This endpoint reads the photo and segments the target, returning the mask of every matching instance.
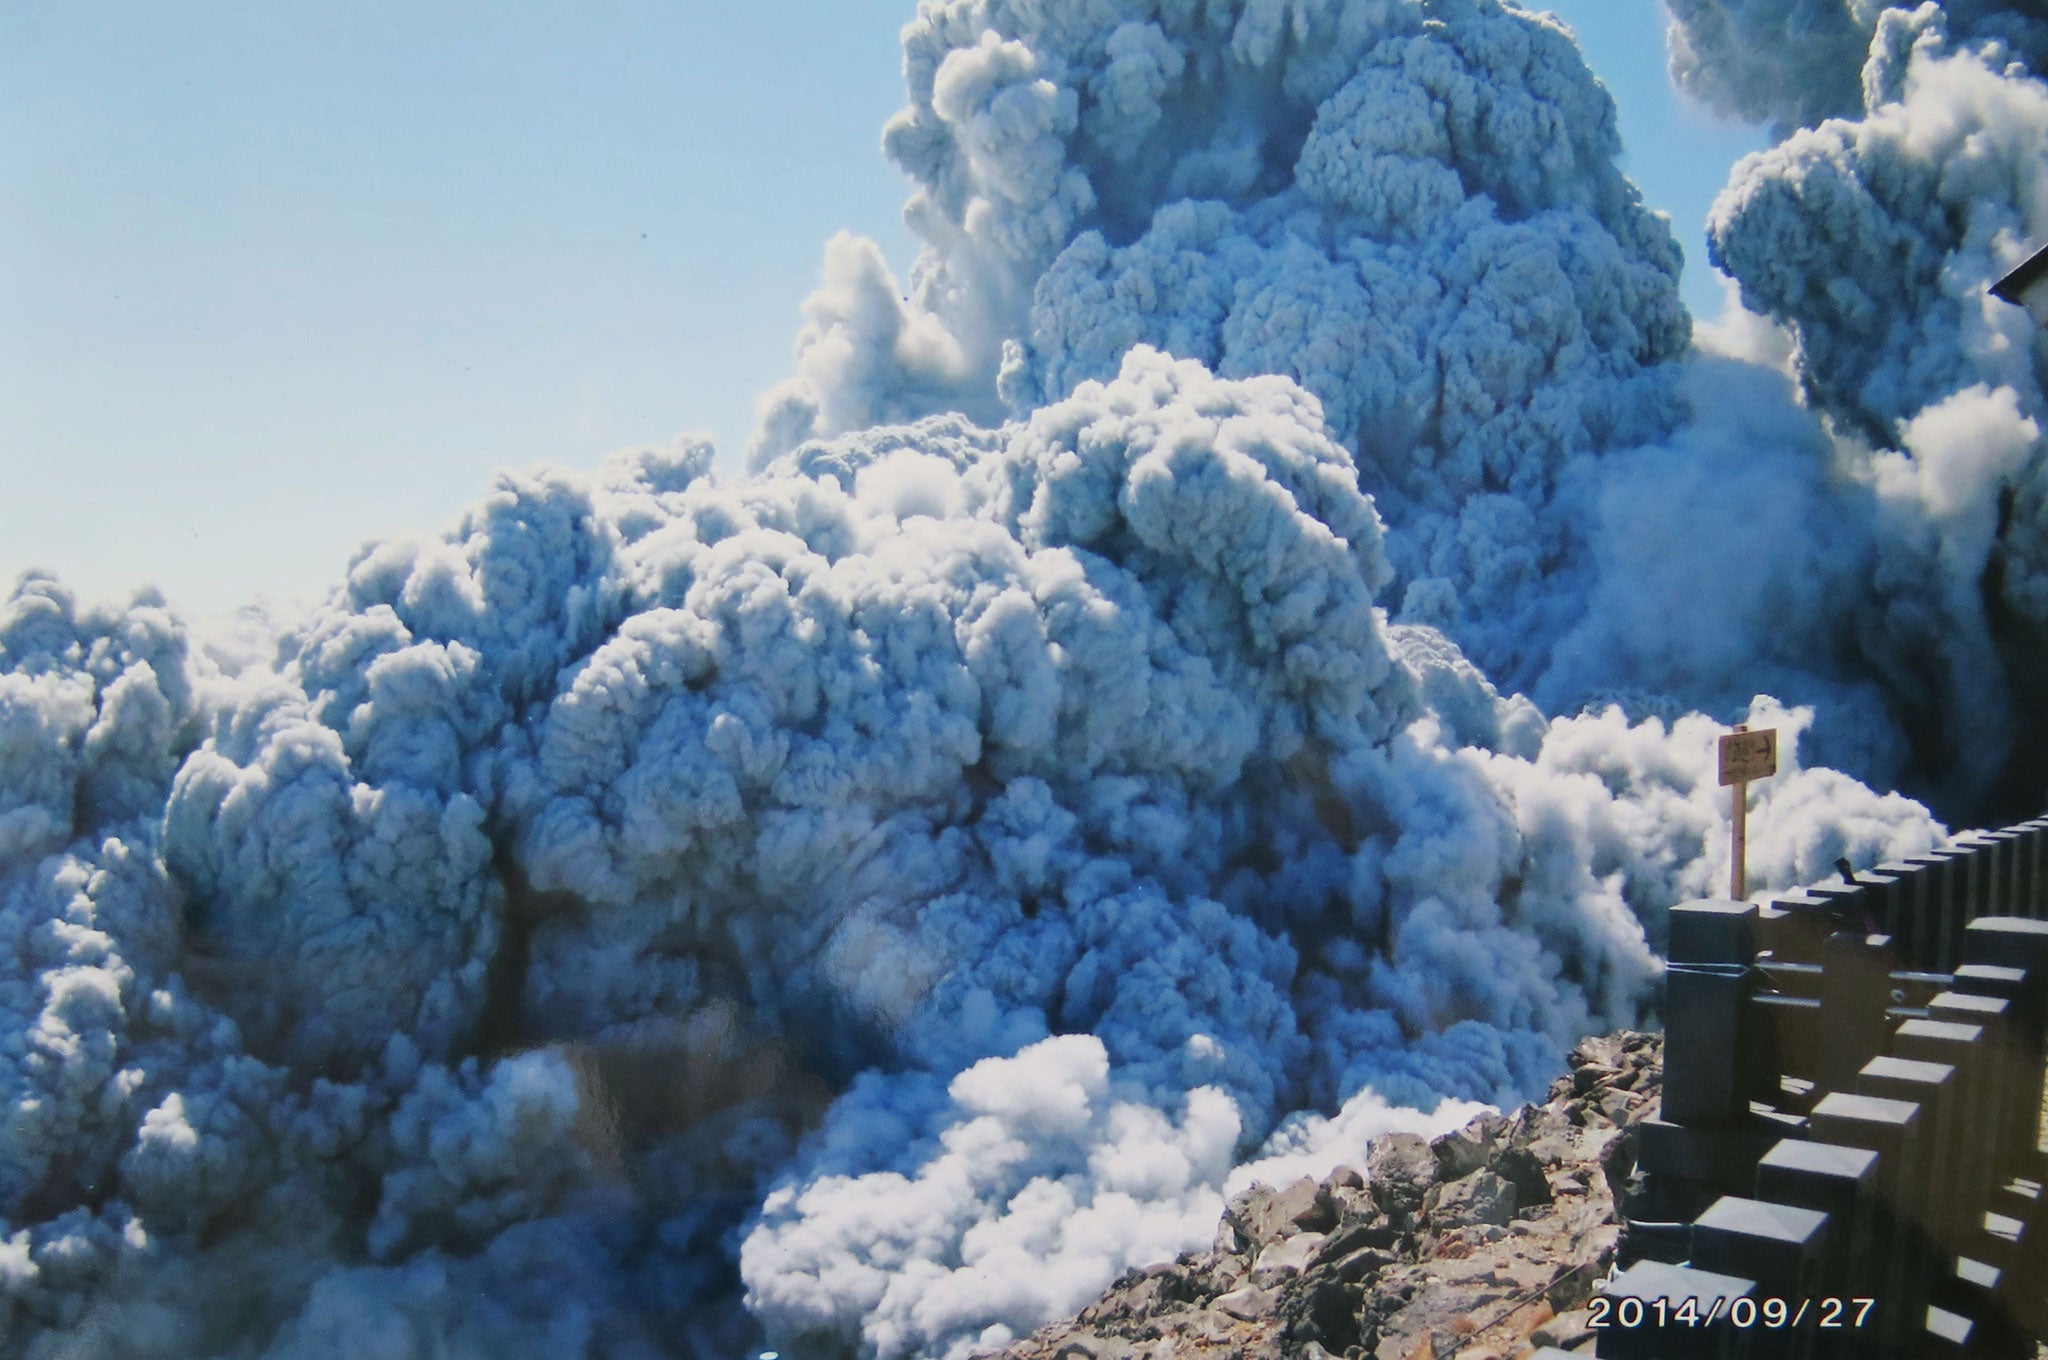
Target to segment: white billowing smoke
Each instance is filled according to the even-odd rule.
[[[1803,397],[1836,437],[1838,476],[1854,490],[1854,536],[1869,536],[1871,590],[1843,596],[1837,611],[1913,732],[1932,785],[1959,807],[1990,794],[2019,809],[2038,804],[2046,730],[2014,695],[2031,685],[2048,648],[2048,466],[2043,451],[2048,345],[2021,309],[1989,296],[1988,287],[2048,237],[2048,86],[2036,74],[2048,43],[2048,17],[2036,5],[1921,5],[1915,10],[1854,6],[1868,43],[1858,103],[1738,165],[1708,224],[1713,257],[1739,279],[1746,308],[1778,321],[1794,342],[1793,363]],[[1730,79],[1769,82],[1762,68],[1730,54]],[[1741,7],[1678,6],[1711,27]]]
[[[26,1356],[700,1356],[767,1342],[793,1355],[966,1356],[1076,1307],[1121,1271],[1206,1242],[1231,1187],[1328,1167],[1388,1128],[1433,1130],[1540,1091],[1584,1032],[1646,1019],[1670,903],[1720,893],[1730,866],[1712,745],[1729,718],[1781,729],[1784,773],[1757,789],[1750,869],[1767,887],[1926,848],[1945,833],[1922,806],[1836,772],[1907,769],[1931,717],[1974,756],[2016,724],[2006,686],[2036,607],[2041,349],[1982,287],[2043,220],[2032,200],[1987,206],[1877,313],[1903,329],[1977,311],[1932,357],[1793,288],[1744,241],[1826,253],[1832,202],[1879,240],[1910,212],[1900,176],[1966,144],[1953,202],[2001,165],[2031,194],[2025,139],[2000,135],[2040,86],[1938,13],[1849,17],[1877,43],[1864,119],[1820,124],[1740,169],[1715,231],[1755,317],[1712,354],[1688,349],[1671,235],[1614,168],[1613,111],[1561,28],[1490,0],[926,2],[904,35],[911,104],[886,135],[927,246],[903,297],[871,244],[835,239],[790,380],[766,401],[750,474],[722,480],[702,443],[620,454],[594,475],[511,475],[444,537],[364,548],[329,601],[283,627],[271,656],[192,645],[158,599],[96,612],[32,577],[0,606],[0,1026],[0,1344]],[[1851,379],[1887,361],[1915,383],[1881,409]],[[1700,533],[1713,497],[1740,508]]]
[[[904,37],[912,104],[891,123],[884,146],[920,186],[907,217],[927,242],[901,305],[873,247],[835,240],[798,354],[798,374],[764,401],[757,462],[807,438],[933,410],[1020,415],[1115,371],[1132,346],[1147,343],[1231,377],[1283,373],[1309,389],[1398,532],[1388,547],[1398,582],[1387,603],[1448,630],[1488,673],[1525,688],[1543,673],[1539,643],[1574,613],[1555,586],[1582,555],[1551,501],[1572,462],[1667,433],[1683,406],[1675,360],[1687,347],[1675,241],[1614,164],[1620,148],[1612,105],[1561,26],[1486,0],[1423,3],[1182,5],[1129,0],[1077,10],[995,0],[925,4]]]
[[[876,1354],[964,1353],[1029,1332],[1039,1321],[1077,1311],[1130,1262],[1170,1259],[1188,1246],[1192,1230],[1220,1216],[1223,1186],[1244,1131],[1238,1107],[1216,1086],[1197,1086],[1165,1108],[1153,1091],[1118,1092],[1103,1040],[1085,1033],[1044,1039],[1007,1058],[987,1058],[955,1076],[911,1132],[932,1146],[932,1155],[905,1171],[813,1168],[801,1183],[774,1190],[741,1253],[754,1307],[772,1316],[857,1337]],[[848,1140],[874,1136],[868,1103],[881,1103],[882,1133],[899,1145],[916,1078],[855,1088],[834,1110],[826,1134]]]
[[[626,1356],[731,1344],[735,1294],[778,1341],[897,1354],[966,1354],[1072,1307],[1120,1271],[1204,1241],[1232,1169],[1272,1134],[1282,1167],[1339,1155],[1369,1128],[1434,1127],[1541,1088],[1577,1035],[1642,1016],[1666,904],[1711,892],[1725,874],[1725,797],[1712,781],[1712,720],[1630,721],[1618,710],[1553,721],[1498,691],[1435,630],[1382,623],[1373,594],[1389,580],[1379,519],[1309,394],[1282,376],[1231,381],[1141,348],[1118,373],[997,432],[943,418],[806,447],[757,476],[722,485],[700,445],[623,456],[593,481],[512,478],[444,540],[367,549],[334,599],[243,680],[208,678],[157,605],[82,619],[54,586],[32,580],[7,607],[7,788],[29,790],[5,864],[19,1052],[4,1178],[10,1332],[32,1356],[73,1335],[123,1335],[135,1355],[222,1353],[262,1337],[277,1358],[350,1355],[369,1316],[381,1343]],[[1753,863],[1774,884],[1929,846],[1942,833],[1921,808],[1791,760],[1761,802]],[[631,1080],[743,1084],[748,1053],[783,1053],[791,1081],[668,1115]],[[1811,715],[1756,703],[1794,752]],[[804,1122],[803,1082],[831,1103],[799,1147]]]
[[[884,144],[920,187],[907,212],[926,244],[901,299],[871,245],[835,240],[790,381],[764,401],[757,463],[809,438],[930,411],[1021,415],[1114,372],[1131,347],[1146,343],[1230,377],[1285,373],[1311,392],[1389,525],[1387,606],[1403,621],[1439,627],[1495,681],[1562,712],[1621,701],[1635,714],[1733,710],[1762,687],[1820,710],[1819,754],[1880,783],[1907,778],[1959,808],[2037,798],[2040,788],[1991,787],[2007,750],[2039,743],[1995,717],[1951,733],[1936,712],[1990,695],[1989,715],[2048,644],[2032,526],[2043,518],[2032,454],[1988,495],[2019,497],[1984,561],[2010,619],[1901,599],[1935,573],[1875,489],[1874,451],[1897,449],[1915,412],[1978,383],[2015,391],[2023,415],[2039,420],[2041,358],[2029,321],[1984,289],[2048,229],[2040,191],[2045,90],[2028,72],[2048,26],[2035,7],[1978,3],[1890,10],[1869,0],[1776,4],[1683,0],[1672,7],[1672,63],[1681,84],[1732,112],[1777,123],[1790,140],[1739,169],[1713,225],[1715,259],[1739,278],[1750,311],[1782,322],[1797,347],[1793,386],[1689,349],[1672,234],[1619,172],[1613,106],[1556,23],[1489,0],[1201,6],[1130,0],[1073,10],[992,0],[927,3],[904,35],[911,99]],[[1950,680],[1994,653],[1998,664],[1968,691]],[[1949,632],[1997,637],[1992,651],[1951,648]],[[1702,602],[1701,572],[1730,589]],[[1871,577],[1902,583],[1871,601]],[[1679,550],[1646,563],[1646,543]]]
[[[1775,127],[1781,139],[1794,128],[1815,126],[1828,119],[1855,119],[1866,111],[1870,77],[1865,65],[1873,54],[1873,34],[1895,24],[1921,25],[1934,18],[1958,38],[1976,43],[1995,42],[2037,71],[2048,50],[2048,12],[2035,0],[1946,0],[1942,3],[1894,4],[1872,0],[1664,0],[1669,17],[1670,71],[1679,87],[1727,113]]]

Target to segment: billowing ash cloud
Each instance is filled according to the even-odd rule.
[[[757,455],[894,414],[991,409],[997,386],[1014,414],[1111,374],[1132,344],[1152,343],[1226,375],[1286,372],[1319,396],[1333,432],[1382,454],[1393,486],[1447,508],[1461,494],[1542,480],[1564,456],[1660,418],[1630,401],[1629,379],[1685,345],[1674,242],[1617,169],[1614,110],[1563,30],[1484,0],[1426,4],[1190,6],[1133,0],[1074,11],[987,0],[926,4],[904,35],[911,104],[889,125],[884,148],[920,185],[907,217],[928,243],[903,303],[872,246],[843,238],[832,243],[793,380],[765,404]]]
[[[122,1334],[137,1354],[207,1354],[260,1339],[277,1358],[348,1354],[368,1316],[390,1344],[570,1346],[605,1355],[660,1354],[664,1336],[838,1338],[886,1355],[963,1353],[1072,1306],[1115,1274],[1205,1238],[1228,1174],[1295,1110],[1346,1114],[1287,1120],[1271,1151],[1311,1160],[1366,1128],[1423,1126],[1443,1098],[1509,1102],[1542,1085],[1576,1035],[1639,1017],[1654,979],[1662,909],[1725,875],[1725,798],[1713,784],[1709,719],[1631,722],[1618,710],[1555,722],[1497,690],[1436,630],[1383,623],[1374,596],[1390,579],[1380,520],[1310,395],[1283,376],[1232,381],[1141,348],[1117,374],[998,431],[946,417],[802,447],[757,477],[722,485],[701,445],[623,456],[595,479],[512,478],[444,540],[367,549],[333,600],[280,642],[274,668],[211,678],[155,604],[81,622],[48,582],[28,581],[7,612],[10,786],[33,791],[3,881],[18,965],[6,1214],[10,1334],[35,1354],[65,1336]],[[1932,844],[1941,832],[1916,805],[1795,764],[1762,795],[1753,862],[1774,883]],[[104,827],[73,820],[101,785],[164,814]],[[1811,719],[1759,700],[1752,716],[1797,734]]]
[[[2048,23],[2035,6],[1927,6],[1872,15],[1860,105],[1738,165],[1708,224],[1713,258],[1740,280],[1743,304],[1783,325],[1795,343],[1794,363],[1803,397],[1837,435],[1839,471],[1871,505],[1858,519],[1871,533],[1873,592],[1846,599],[1870,666],[1896,697],[1925,763],[1941,768],[1947,750],[1947,796],[1962,806],[1988,794],[2022,809],[2038,802],[2048,731],[2011,696],[2037,672],[2048,640],[2048,465],[2042,440],[2048,353],[2023,310],[1991,297],[1987,288],[2048,236],[2048,86],[2036,74]]]
[[[1543,673],[1542,645],[1565,615],[1547,583],[1581,555],[1551,497],[1572,461],[1667,433],[1684,407],[1672,360],[1687,346],[1674,240],[1613,163],[1619,148],[1612,104],[1561,27],[1485,0],[1422,4],[1186,6],[1138,0],[1080,11],[986,0],[926,4],[904,35],[911,104],[890,124],[884,147],[920,185],[907,217],[927,242],[903,302],[870,244],[835,240],[790,381],[764,401],[756,458],[878,419],[941,410],[1020,415],[1114,372],[1131,346],[1149,343],[1227,377],[1285,373],[1316,395],[1328,429],[1358,457],[1369,489],[1399,531],[1388,548],[1399,580],[1389,603],[1450,630],[1486,670],[1521,688]]]
[[[0,862],[22,860],[159,812],[178,761],[195,741],[195,683],[186,635],[158,594],[141,594],[125,609],[83,609],[55,579],[33,573],[14,585],[0,636],[0,773]]]
[[[1680,88],[1727,113],[1752,122],[1774,125],[1781,137],[1795,127],[1815,124],[1826,118],[1853,114],[1861,110],[1860,72],[1869,46],[1868,0],[1666,0],[1670,75]]]
[[[1776,127],[1779,137],[1830,118],[1858,118],[1868,104],[1873,34],[1898,24],[1923,25],[1935,16],[1956,38],[1997,42],[2036,69],[2048,51],[2048,14],[2036,0],[1949,0],[1939,3],[1889,5],[1880,0],[1668,0],[1670,71],[1678,86],[1727,113]]]
[[[1672,60],[1681,83],[1730,112],[1804,130],[1739,170],[1712,224],[1714,260],[1739,278],[1747,307],[1789,328],[1797,350],[1795,390],[1689,347],[1671,234],[1617,170],[1613,107],[1560,27],[1491,1],[1190,7],[1143,0],[1073,11],[987,0],[926,4],[905,35],[911,102],[889,127],[886,150],[920,185],[907,214],[926,242],[903,297],[870,243],[835,240],[790,381],[764,401],[757,462],[810,437],[931,411],[1019,416],[1112,373],[1132,346],[1146,343],[1230,377],[1282,372],[1312,392],[1389,525],[1390,607],[1403,621],[1438,626],[1495,681],[1561,712],[1622,700],[1632,712],[1733,711],[1759,687],[1817,707],[1822,755],[1877,782],[1907,780],[1959,810],[2029,808],[2040,779],[1994,775],[2009,749],[2040,744],[2014,725],[2007,690],[2041,653],[2030,470],[2042,461],[2025,425],[1985,427],[1982,443],[2027,449],[1976,511],[2009,523],[1974,565],[2009,618],[1958,607],[1956,554],[1929,560],[1942,528],[1900,502],[1901,479],[1876,472],[1918,413],[1976,386],[2012,389],[2022,423],[2042,418],[2032,324],[1983,289],[2048,230],[2039,198],[2043,86],[2030,73],[2048,38],[2038,6],[1979,3],[1892,9],[1866,0],[1773,5],[1687,0],[1672,7]],[[1691,526],[1681,552],[1643,563],[1649,524]],[[1712,527],[1696,516],[1707,491],[1742,509]],[[1733,589],[1702,605],[1696,568]]]
[[[365,547],[325,604],[283,625],[267,655],[194,645],[158,599],[95,612],[33,576],[0,605],[0,1101],[0,1348],[32,1357],[719,1356],[770,1343],[792,1356],[963,1357],[1077,1305],[1121,1271],[1206,1242],[1231,1186],[1356,1157],[1377,1131],[1436,1128],[1542,1089],[1581,1034],[1653,1016],[1666,907],[1725,885],[1728,804],[1711,755],[1728,719],[1779,728],[1785,768],[1754,793],[1751,875],[1774,887],[1931,846],[1945,829],[1889,785],[2011,744],[2011,677],[2040,642],[2040,341],[1982,287],[2043,225],[2025,32],[1991,12],[1844,13],[1870,46],[1860,118],[1822,122],[1739,168],[1713,229],[1750,309],[1709,348],[1690,348],[1670,233],[1614,168],[1613,111],[1560,28],[1490,0],[1060,6],[945,0],[904,31],[910,105],[886,134],[927,247],[903,297],[871,243],[835,239],[789,382],[767,400],[751,473],[725,480],[702,443],[621,453],[594,474],[512,474],[445,536]],[[1687,5],[1678,12],[1705,90],[1764,84],[1725,63],[1761,7]]]
[[[2048,85],[2012,74],[2001,48],[1953,44],[1938,10],[1889,11],[1881,21],[1866,71],[1868,114],[1807,129],[1739,166],[1709,225],[1715,260],[1741,280],[1745,305],[1784,321],[1798,340],[1803,386],[1818,408],[1873,441],[1895,442],[1906,418],[1979,380],[2022,389],[2037,408],[2040,388],[2024,316],[1984,291],[2022,256],[2048,209],[2048,154],[2040,135],[2048,114]]]

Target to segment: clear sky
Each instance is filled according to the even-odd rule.
[[[90,597],[155,582],[190,613],[224,613],[259,592],[304,596],[333,582],[366,536],[441,528],[484,491],[495,468],[549,462],[588,467],[609,449],[705,431],[736,461],[758,392],[782,376],[826,237],[842,227],[876,237],[900,271],[915,251],[898,215],[908,185],[878,152],[880,126],[902,101],[897,33],[911,0],[787,0],[759,5],[600,0],[548,5],[477,0],[122,0],[0,0],[0,584],[30,566],[49,566]],[[1735,158],[1764,143],[1758,131],[1719,123],[1674,96],[1663,70],[1662,9],[1650,0],[1554,0],[1619,103],[1629,171],[1673,220],[1688,257],[1686,296],[1700,317],[1721,307],[1698,227]]]

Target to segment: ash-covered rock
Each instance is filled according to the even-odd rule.
[[[1543,1346],[1591,1348],[1584,1305],[1613,1260],[1620,1230],[1610,1174],[1619,1180],[1633,1164],[1634,1126],[1659,1106],[1662,1042],[1658,1035],[1624,1032],[1581,1042],[1546,1102],[1508,1115],[1485,1115],[1433,1142],[1403,1133],[1374,1141],[1362,1169],[1341,1166],[1324,1179],[1250,1188],[1228,1203],[1211,1250],[1127,1274],[1071,1321],[1052,1324],[1001,1353],[1006,1360],[1179,1360],[1183,1357],[1355,1357],[1382,1360],[1512,1360]]]

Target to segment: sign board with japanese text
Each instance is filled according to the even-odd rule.
[[[1722,735],[1719,740],[1719,782],[1723,786],[1769,777],[1777,773],[1777,742],[1774,728],[1755,731],[1740,731]]]

